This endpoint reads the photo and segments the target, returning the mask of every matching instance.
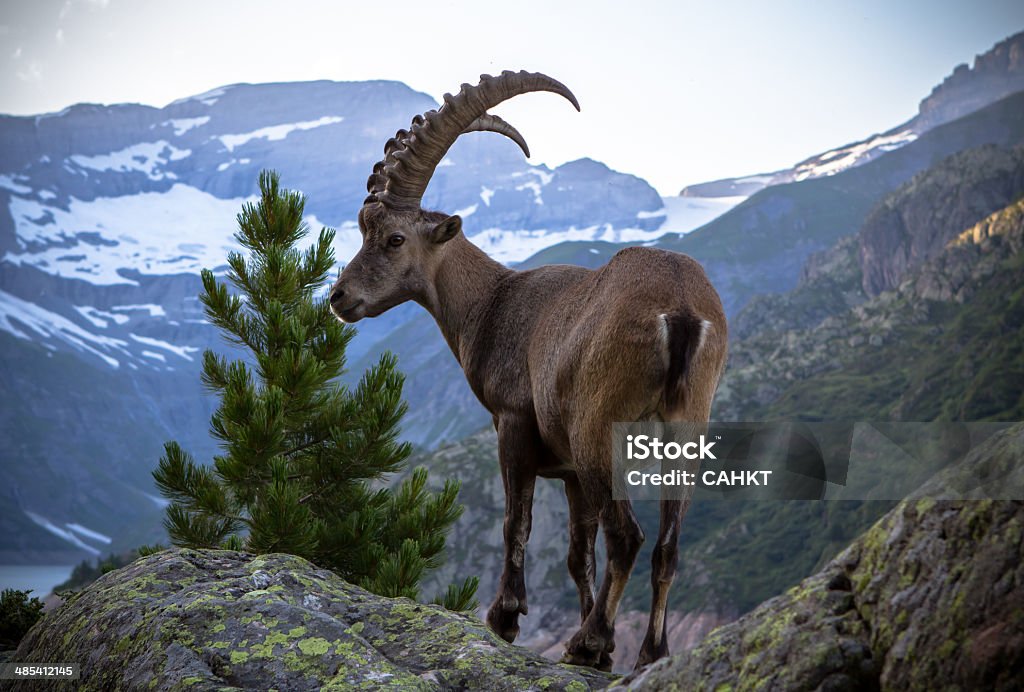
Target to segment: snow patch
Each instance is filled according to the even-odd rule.
[[[642,210],[637,213],[636,217],[639,219],[644,219],[664,217],[667,216],[667,211],[664,207],[658,210],[650,211],[646,211]]]
[[[746,199],[742,196],[713,198],[673,197],[663,197],[664,208],[654,211],[637,213],[638,219],[665,218],[664,222],[656,230],[646,230],[632,227],[616,228],[610,224],[604,224],[558,231],[542,230],[512,230],[496,228],[489,228],[473,235],[470,239],[495,259],[506,264],[514,264],[522,261],[542,250],[560,243],[570,241],[603,241],[615,243],[651,244],[668,233],[687,233],[711,221]],[[540,187],[541,181],[531,181],[522,187]]]
[[[626,228],[616,229],[610,223],[580,228],[573,227],[563,231],[533,230],[507,230],[496,228],[487,229],[472,236],[471,240],[494,259],[506,264],[518,263],[544,249],[566,241],[595,241],[600,240],[619,243],[653,241],[666,233],[660,229],[651,231],[635,228]]]
[[[32,192],[32,188],[17,183],[13,177],[8,175],[0,175],[0,186],[9,190],[17,194],[28,194]]]
[[[220,96],[224,95],[229,87],[219,87],[200,94],[175,100],[170,105],[175,105],[185,103],[194,100],[198,101],[210,107],[216,103]]]
[[[514,188],[518,191],[529,189],[533,191],[534,197],[534,204],[543,205],[543,200],[541,194],[541,185],[536,181],[530,181]]]
[[[91,306],[73,306],[76,311],[80,314],[94,326],[100,328],[108,328],[110,320],[119,325],[128,322],[130,318],[126,316],[103,311]]]
[[[154,503],[157,507],[162,508],[166,507],[171,503],[167,499],[143,492],[142,494],[148,499]]]
[[[282,140],[292,132],[298,130],[307,130],[342,122],[344,118],[340,116],[325,116],[317,120],[285,124],[266,127],[246,133],[221,135],[217,137],[229,152],[253,139],[266,139],[270,141]]]
[[[716,197],[709,198],[672,196],[662,198],[664,205],[663,211],[665,215],[665,222],[658,228],[661,233],[676,233],[683,234],[688,233],[712,221],[745,200],[746,196]]]
[[[69,344],[75,349],[88,352],[100,358],[111,367],[119,368],[119,361],[98,349],[116,349],[126,353],[127,342],[122,340],[91,333],[64,317],[0,290],[0,328],[21,339],[32,340],[19,326],[31,331],[41,337],[59,339]]]
[[[186,132],[196,127],[202,126],[210,120],[210,116],[200,116],[202,117],[171,119],[160,124],[162,125],[171,125],[175,130],[175,136],[181,136]]]
[[[199,349],[195,347],[185,346],[177,346],[164,341],[148,337],[137,335],[133,333],[129,336],[136,342],[164,350],[174,354],[188,361],[195,360],[187,354],[197,352]]]
[[[124,305],[114,306],[110,309],[117,312],[148,311],[150,317],[166,317],[166,313],[162,305],[154,304],[135,304],[133,305]],[[122,318],[126,321],[129,318]]]
[[[83,542],[74,532],[60,527],[40,515],[24,510],[25,515],[35,523],[51,533],[61,538],[71,544],[94,555],[100,555],[100,550]]]
[[[824,153],[810,162],[797,166],[794,171],[794,180],[799,181],[814,178],[829,176],[871,160],[879,155],[899,148],[917,139],[917,134],[911,130],[905,130],[891,135],[880,135],[850,146]]]
[[[247,158],[239,159],[233,158],[218,165],[217,170],[218,172],[222,172],[226,170],[232,166],[237,164],[244,165],[250,163],[251,159]]]
[[[72,531],[86,537],[109,545],[112,541],[111,537],[95,531],[76,523],[66,523],[65,526]]]
[[[14,223],[16,237],[24,251],[7,253],[3,258],[13,263],[34,266],[48,273],[85,280],[97,285],[136,284],[119,270],[132,270],[151,275],[187,273],[198,274],[201,268],[223,266],[229,250],[242,250],[233,239],[236,215],[244,202],[257,200],[254,196],[246,199],[220,199],[193,187],[178,183],[165,192],[148,192],[118,197],[102,197],[87,201],[71,198],[66,209],[19,197],[10,198],[9,210]],[[91,243],[79,242],[72,248],[58,247],[82,232],[93,233],[99,242]],[[45,246],[39,251],[27,251],[33,245]]]
[[[136,171],[144,173],[152,180],[161,180],[165,178],[174,178],[173,173],[157,170],[168,163],[185,158],[191,154],[191,150],[180,150],[163,140],[153,142],[145,142],[132,145],[123,149],[105,154],[91,156],[73,155],[68,159],[80,168],[104,172],[131,172]]]
[[[533,191],[534,197],[534,203],[540,205],[544,204],[541,192],[542,188],[551,182],[553,174],[538,168],[532,168],[525,171],[512,173],[513,178],[523,177],[531,174],[537,176],[538,180],[529,180],[515,187],[516,190],[522,190],[529,189]]]

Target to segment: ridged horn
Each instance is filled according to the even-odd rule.
[[[409,131],[400,130],[384,146],[384,159],[376,164],[367,182],[368,196],[363,204],[380,203],[391,209],[403,211],[418,210],[425,190],[437,166],[460,134],[469,131],[486,130],[500,133],[515,141],[529,157],[529,152],[524,139],[514,128],[503,120],[487,113],[489,109],[517,95],[537,91],[549,91],[563,96],[579,111],[579,104],[570,90],[558,81],[539,73],[505,71],[498,78],[483,74],[478,85],[463,84],[457,95],[445,94],[443,107],[414,118]]]
[[[498,116],[485,113],[472,122],[463,132],[463,134],[474,131],[488,131],[498,133],[503,135],[514,141],[521,149],[526,157],[529,158],[530,154],[529,148],[525,140],[516,128]]]

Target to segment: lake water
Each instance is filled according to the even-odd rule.
[[[32,596],[41,600],[51,592],[54,586],[67,580],[76,565],[61,566],[39,565],[20,565],[8,566],[0,565],[0,589],[33,590]]]

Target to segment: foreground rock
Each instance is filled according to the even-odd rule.
[[[1024,486],[1024,426],[1016,426],[975,450],[964,462],[900,504],[820,572],[729,625],[719,628],[694,650],[659,662],[623,683],[631,690],[728,690],[1024,689],[1024,565],[1021,560],[1024,529],[1024,502],[1019,500],[943,499],[953,497],[1010,497]]]
[[[583,690],[604,688],[612,678],[596,671],[554,664],[533,653],[500,640],[478,619],[404,599],[387,599],[369,593],[301,559],[284,555],[253,556],[229,551],[172,550],[148,557],[102,577],[48,616],[22,642],[13,661],[26,662],[78,662],[83,674],[76,689],[276,689],[289,690],[338,689]],[[17,689],[54,689],[52,680],[18,685]]]

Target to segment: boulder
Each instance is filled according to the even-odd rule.
[[[13,660],[20,662],[77,662],[82,673],[75,689],[114,690],[247,689],[311,690],[334,689],[586,690],[604,688],[613,678],[589,669],[556,664],[498,638],[478,618],[401,598],[376,596],[298,557],[280,554],[254,555],[228,551],[174,549],[148,556],[100,578],[47,616],[23,639]],[[17,684],[17,690],[57,688],[51,680]]]
[[[613,689],[648,690],[844,690],[967,689],[1016,690],[1024,688],[1024,563],[1021,559],[1024,530],[1024,501],[1009,498],[1024,488],[1024,426],[1018,425],[997,435],[902,502],[823,569],[785,593],[769,600],[738,620],[714,631],[692,651],[661,660]]]

